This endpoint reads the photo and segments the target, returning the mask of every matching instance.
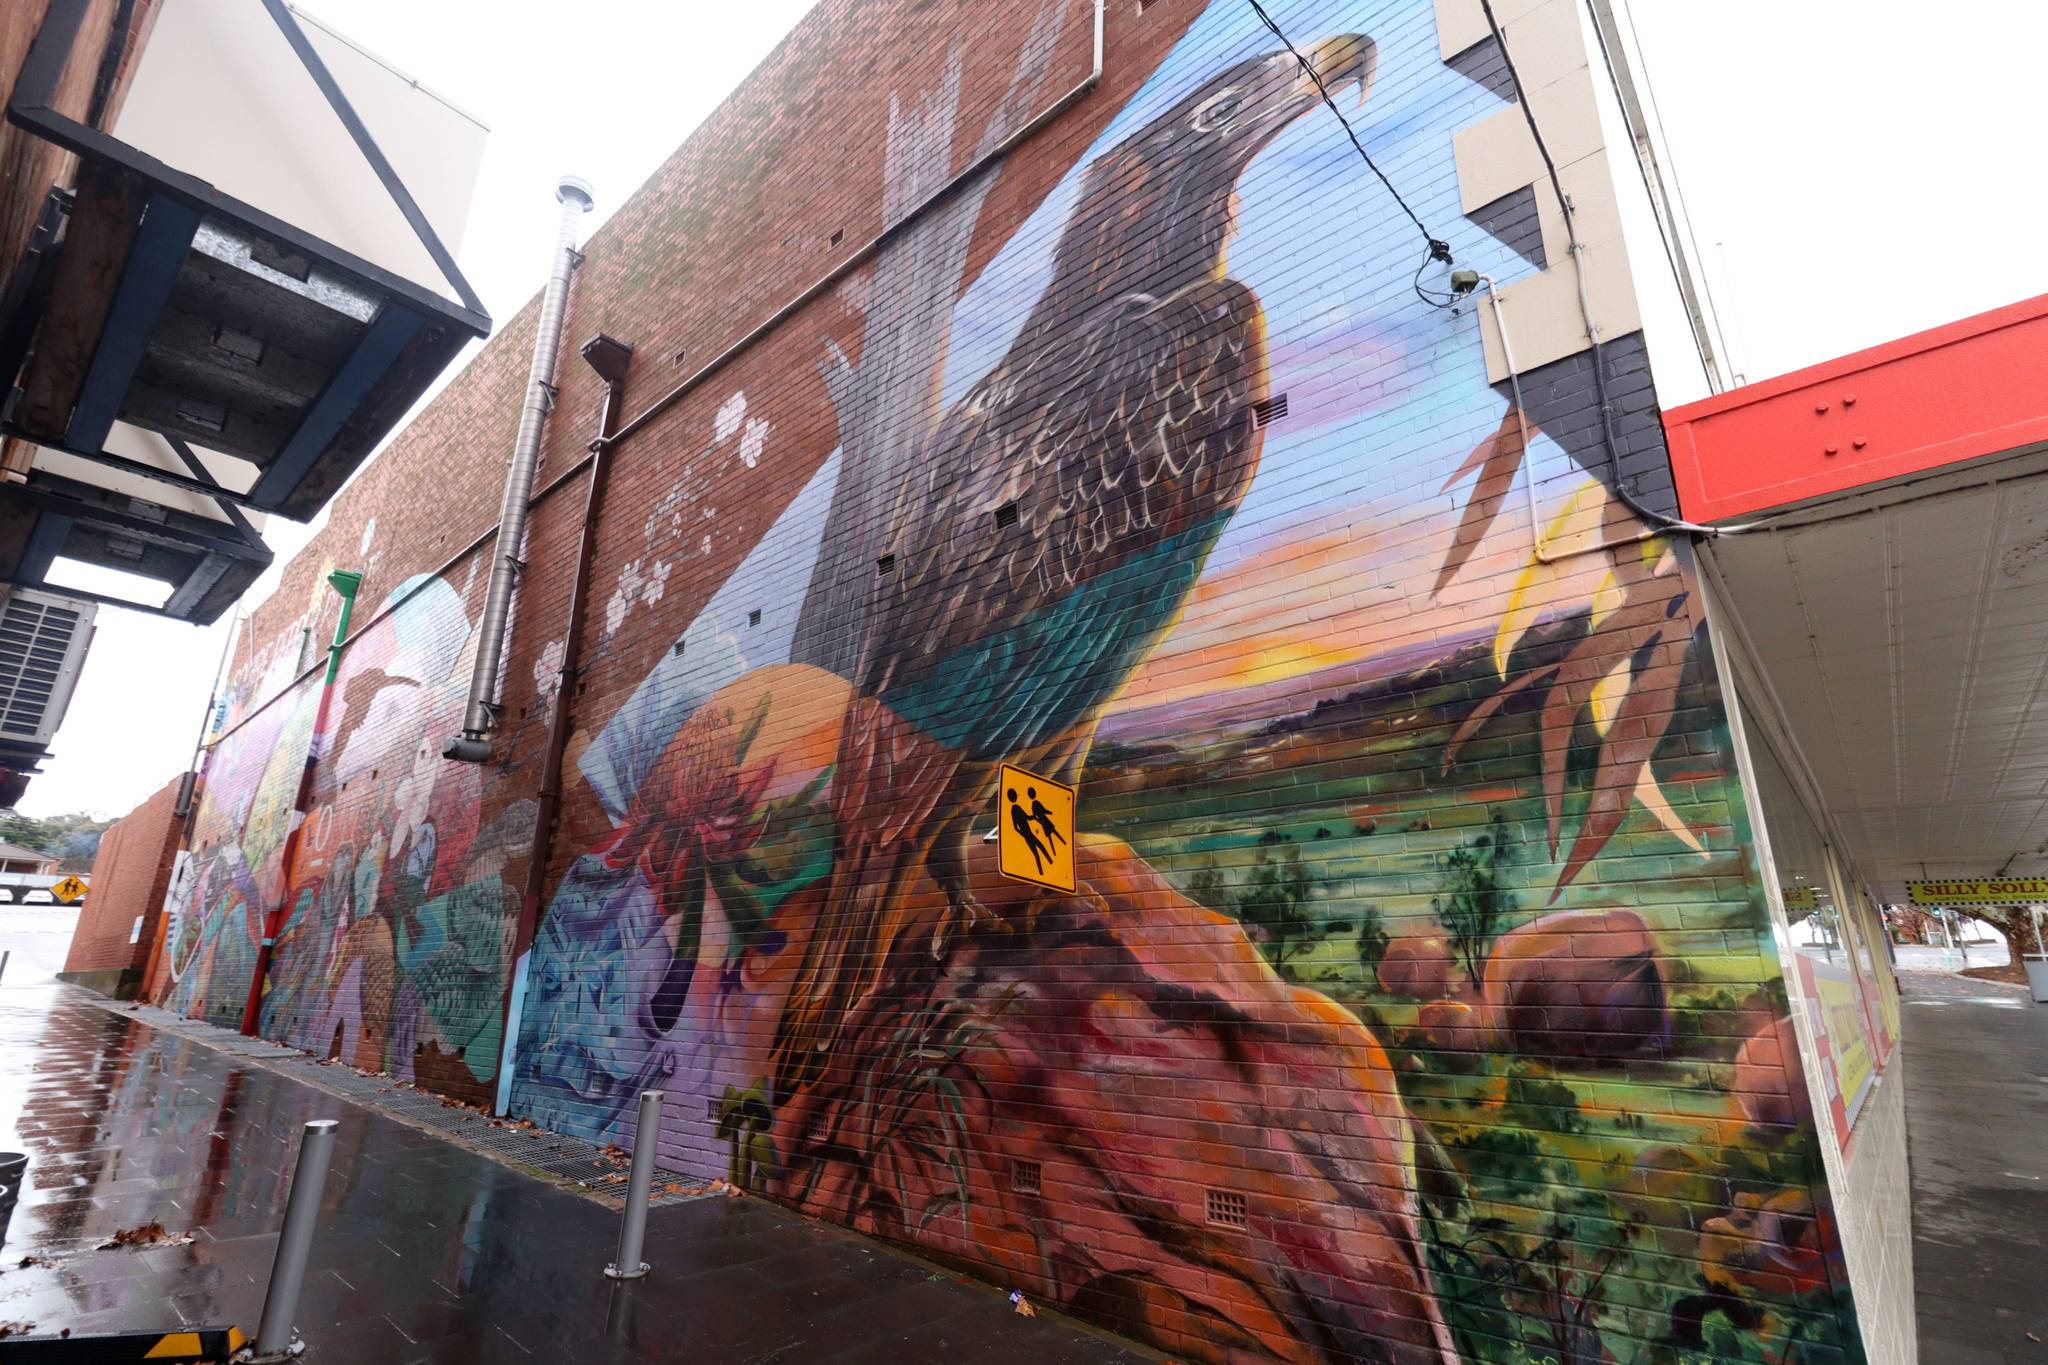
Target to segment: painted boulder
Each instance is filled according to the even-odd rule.
[[[1804,1081],[1793,1025],[1787,1017],[1766,1022],[1742,1044],[1735,1058],[1732,1086],[1737,1101],[1749,1123],[1758,1127],[1792,1127],[1799,1122],[1805,1107]]]
[[[1525,1055],[1573,1060],[1615,1060],[1662,1053],[1672,1033],[1668,997],[1656,941],[1640,917],[1629,910],[1564,911],[1542,917],[1501,937],[1490,956],[1485,973],[1484,1000],[1502,1045]]]
[[[1389,944],[1377,969],[1379,985],[1391,994],[1413,998],[1428,999],[1445,995],[1450,987],[1455,958],[1449,945],[1441,936],[1398,938]]]
[[[1416,1026],[1407,1036],[1408,1046],[1442,1052],[1476,1052],[1484,1047],[1485,1039],[1479,1014],[1468,1003],[1447,999],[1439,999],[1425,1004],[1418,1010]]]
[[[1280,978],[1235,920],[1190,902],[1121,842],[1082,833],[1077,840],[1080,893],[1045,892],[996,875],[993,844],[972,848],[977,919],[950,932],[934,959],[927,931],[895,980],[853,1009],[822,1073],[776,1109],[770,1196],[922,1249],[1080,1316],[1112,1319],[1186,1360],[1208,1362],[1373,1360],[1406,1365],[1453,1365],[1460,1358],[1441,1313],[1426,1250],[1413,1156],[1415,1130],[1386,1053],[1370,1030],[1343,1006]],[[939,901],[935,887],[920,879],[912,897]]]
[[[1836,1242],[1832,1220],[1825,1212],[1817,1213],[1807,1192],[1787,1189],[1767,1198],[1753,1191],[1738,1194],[1726,1214],[1707,1220],[1700,1229],[1698,1257],[1703,1275],[1712,1287],[1734,1294],[1805,1295],[1824,1289],[1828,1283],[1827,1259]]]

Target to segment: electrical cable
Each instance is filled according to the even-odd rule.
[[[1448,242],[1432,233],[1367,151],[1348,118],[1335,102],[1318,72],[1257,0],[1247,0],[1250,7],[1265,26],[1284,45],[1313,83],[1327,108],[1336,116],[1361,159],[1386,189],[1426,241],[1426,254],[1416,270],[1412,285],[1417,297],[1434,307],[1447,310],[1454,305],[1453,295],[1436,296],[1425,290],[1421,282],[1422,273],[1432,262],[1453,263],[1453,256]]]
[[[1590,347],[1609,486],[1619,500],[1640,519],[1663,528],[1716,537],[1748,529],[1752,525],[1713,527],[1670,516],[1643,505],[1623,483],[1602,344],[1592,314],[1585,273],[1584,247],[1577,234],[1575,212],[1542,135],[1490,0],[1480,0],[1480,5],[1562,213],[1578,280],[1580,304]]]

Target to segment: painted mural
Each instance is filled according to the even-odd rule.
[[[986,184],[916,223],[836,303],[865,317],[860,355],[819,347],[838,423],[836,450],[784,450],[771,394],[730,393],[700,436],[710,456],[810,460],[818,471],[616,714],[579,719],[577,775],[613,828],[570,866],[516,975],[515,1113],[591,1138],[627,1140],[635,1093],[655,1084],[680,1097],[663,1138],[666,1159],[951,1260],[1192,1359],[1477,1362],[1815,1362],[1856,1356],[1809,1112],[1684,546],[1660,538],[1487,380],[1476,316],[1441,295],[1441,272],[1302,69],[1248,5],[1215,0],[1114,122],[973,279],[965,271]],[[1441,59],[1428,0],[1270,5],[1386,175],[1468,264],[1509,281],[1532,267],[1460,215],[1450,135],[1504,106]],[[995,873],[993,772],[1005,760],[1080,786],[1079,892],[1042,892]],[[656,604],[698,549],[700,494],[682,486],[647,519],[645,553],[620,566],[605,630]],[[889,111],[888,194],[957,145],[957,65]],[[995,145],[1039,102],[1066,7],[1048,3],[980,144]],[[330,861],[338,902],[389,886],[419,837],[381,825]]]
[[[442,761],[439,742],[459,726],[475,642],[463,592],[445,581],[414,577],[397,586],[383,605],[391,609],[345,652],[318,739],[312,735],[323,680],[315,676],[229,734],[213,757],[195,838],[194,867],[172,952],[172,1005],[227,1022],[242,1018],[265,914],[283,912],[259,1007],[259,1033],[313,1053],[480,1101],[491,1096],[502,1052],[503,990],[509,967],[518,892],[504,874],[530,843],[531,802],[514,802],[486,828],[481,827],[483,777],[477,767]],[[314,759],[304,819],[293,816],[310,748]],[[276,686],[288,686],[301,656],[295,655]]]

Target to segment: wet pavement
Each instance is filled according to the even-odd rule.
[[[1020,1318],[996,1291],[754,1199],[705,1198],[654,1208],[649,1217],[646,1280],[615,1286],[600,1275],[615,1247],[618,1213],[601,1203],[187,1036],[163,1033],[68,986],[0,986],[0,1149],[29,1152],[30,1170],[0,1253],[0,1324],[82,1332],[235,1324],[251,1331],[260,1310],[301,1124],[317,1117],[342,1121],[298,1323],[313,1362],[503,1361],[936,1362],[1134,1362],[1158,1357],[1052,1317]],[[115,1233],[155,1222],[177,1243],[100,1250]]]
[[[1928,1365],[2015,1365],[2048,1361],[2048,1139],[2048,1006],[2034,1005],[2021,987],[1929,972],[1901,973],[1904,998],[1905,1099],[1912,1173],[1913,1251],[1921,1361]]]

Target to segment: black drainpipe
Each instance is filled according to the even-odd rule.
[[[518,1003],[523,999],[527,958],[536,935],[561,800],[563,766],[569,737],[572,689],[580,674],[580,639],[585,619],[600,516],[612,460],[610,440],[619,424],[624,387],[634,347],[600,332],[582,345],[580,355],[605,383],[597,437],[591,442],[592,457],[565,626],[562,661],[558,673],[531,839],[528,867],[518,913],[511,972],[504,1000],[500,1067],[495,1113],[503,1114],[509,1106],[519,1019]]]

